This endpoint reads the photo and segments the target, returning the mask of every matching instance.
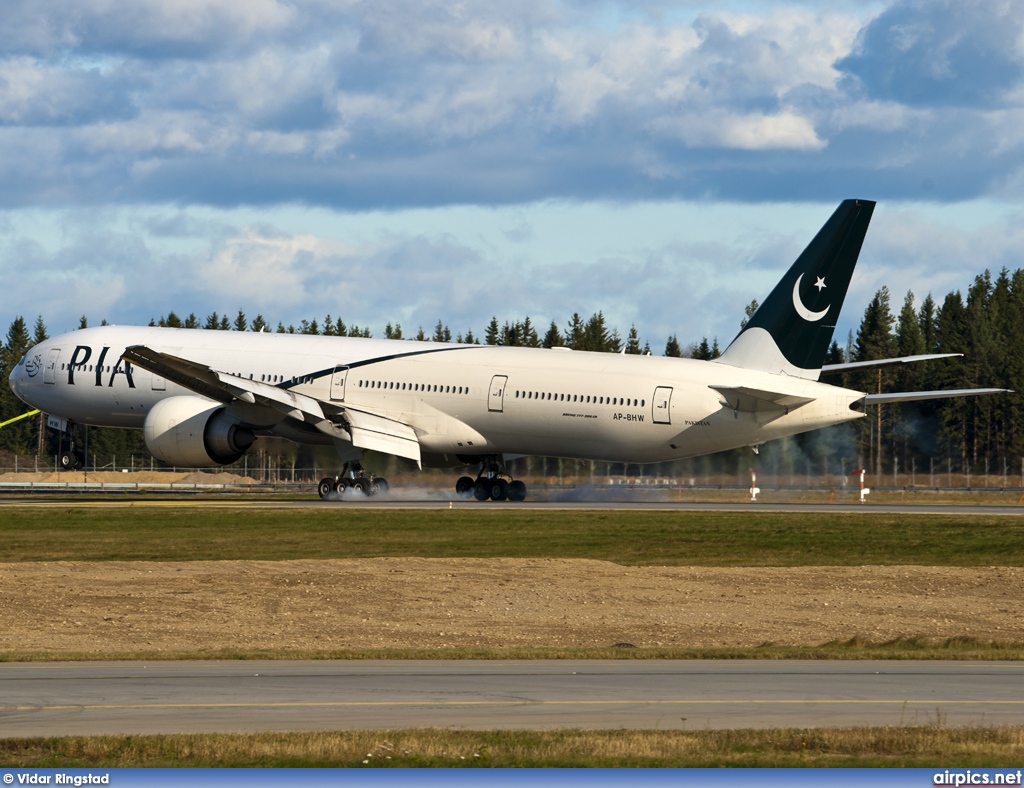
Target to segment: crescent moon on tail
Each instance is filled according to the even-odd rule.
[[[813,322],[820,320],[826,315],[830,308],[829,306],[818,312],[813,312],[805,307],[800,298],[799,289],[803,274],[799,274],[794,286],[792,299],[794,307],[798,315],[806,321]]]

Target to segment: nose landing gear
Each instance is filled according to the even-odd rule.
[[[340,496],[349,490],[357,491],[368,497],[386,493],[390,490],[390,486],[386,479],[372,474],[367,475],[359,462],[347,462],[343,467],[341,474],[336,478],[324,477],[318,484],[318,494],[321,499],[327,499],[332,493],[336,493]]]
[[[84,457],[81,452],[76,450],[74,436],[74,425],[68,422],[66,430],[61,433],[59,448],[60,449],[57,460],[57,470],[62,471],[72,471],[80,469],[84,467],[85,463]]]

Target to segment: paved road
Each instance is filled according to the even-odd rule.
[[[0,498],[0,508],[13,507],[65,508],[69,506],[82,507],[207,507],[288,509],[331,508],[442,510],[446,509],[489,510],[500,509],[554,511],[566,510],[635,511],[724,511],[728,512],[849,513],[869,515],[882,513],[919,514],[1023,516],[1024,506],[954,505],[843,504],[749,503],[609,500],[572,501],[480,502],[440,498],[391,497],[383,499],[337,501],[316,499],[289,501],[266,499],[240,499],[231,497],[117,498],[70,494],[40,496],[7,496]]]
[[[791,726],[1024,724],[1024,662],[798,661],[470,661],[51,663],[0,664],[0,737],[116,733],[352,729],[439,726],[459,728],[629,728],[694,729]]]

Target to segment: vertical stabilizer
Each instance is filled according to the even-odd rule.
[[[871,200],[844,200],[722,355],[716,361],[734,366],[776,373],[783,373],[810,379],[817,379],[831,343],[834,331],[875,205]]]

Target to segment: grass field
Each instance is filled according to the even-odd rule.
[[[220,560],[276,560],[313,558],[424,557],[528,557],[600,559],[628,565],[763,566],[846,565],[1024,566],[1024,518],[976,515],[770,513],[630,511],[442,510],[293,509],[206,507],[65,507],[55,508],[4,508],[0,528],[3,561]]]
[[[793,729],[719,731],[454,731],[433,729],[360,732],[289,733],[71,737],[44,739],[0,739],[0,766],[29,768],[94,767],[363,767],[841,767],[955,767],[1018,768],[1024,759],[1024,728],[1016,726],[981,728],[945,728],[939,726],[797,730]]]
[[[440,511],[197,507],[113,507],[72,505],[58,508],[4,508],[0,522],[1,561],[216,560],[220,559],[265,560],[399,556],[592,558],[634,565],[758,566],[857,565],[1024,566],[1024,520],[1002,516],[855,514],[684,512],[449,510]],[[453,766],[537,767],[820,766],[1017,767],[1024,758],[1024,727],[835,729],[748,731],[414,731],[74,737],[39,739],[0,739],[0,766],[12,767],[288,766],[293,767]],[[441,652],[294,653],[242,652],[162,656],[184,658],[524,658],[686,658],[1024,658],[1022,644],[988,644],[958,638],[940,645],[905,639],[881,645],[852,641],[809,648],[710,649],[665,653],[645,649],[484,654]],[[43,655],[6,654],[0,660],[47,658]]]

